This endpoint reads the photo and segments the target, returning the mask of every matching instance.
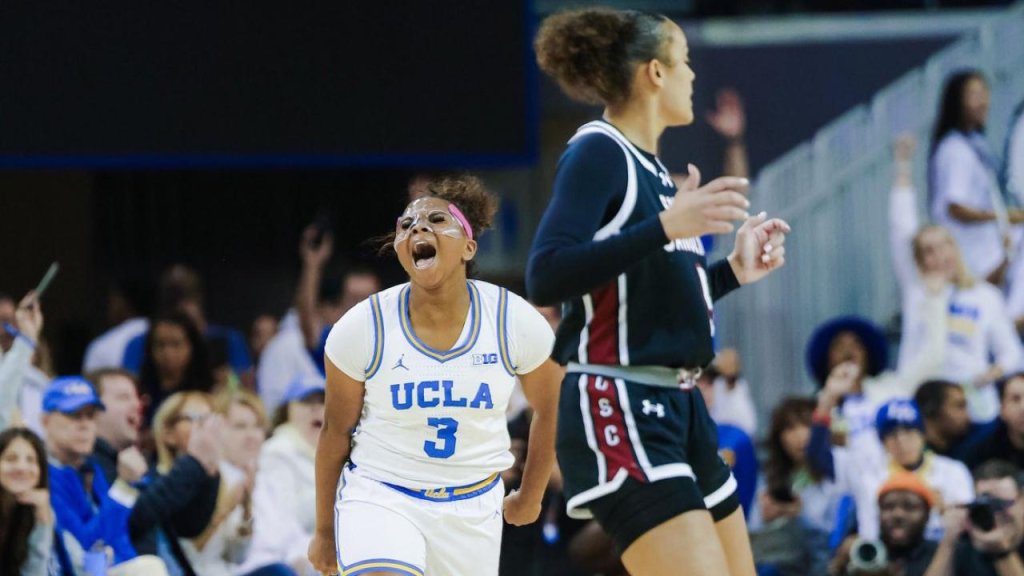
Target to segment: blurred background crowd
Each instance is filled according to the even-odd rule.
[[[62,65],[80,47],[90,71],[122,74],[146,90],[162,85],[100,60],[70,31],[59,49],[20,59],[0,77],[22,81],[0,105],[0,203],[0,574],[313,575],[305,553],[314,525],[314,450],[324,417],[324,372],[317,353],[323,331],[368,295],[402,280],[399,268],[365,241],[388,231],[395,215],[436,176],[471,168],[503,197],[495,232],[481,245],[480,274],[522,294],[523,264],[563,141],[596,110],[571,105],[537,77],[529,53],[531,23],[563,4],[541,0],[502,10],[460,7],[477,25],[427,12],[399,19],[400,6],[381,10],[401,38],[395,49],[361,35],[353,50],[398,49],[416,84],[399,84],[361,68],[323,88],[325,106],[342,91],[399,94],[349,101],[306,143],[318,103],[296,105],[284,92],[242,102],[237,110],[196,108],[143,122],[146,106],[111,96],[79,77],[87,97],[74,104],[49,88],[36,107],[24,105],[44,92],[34,67]],[[793,222],[793,258],[766,290],[718,303],[717,357],[701,377],[700,390],[719,428],[720,455],[734,470],[760,574],[1024,575],[1024,5],[995,2],[629,2],[608,5],[663,11],[683,21],[695,55],[697,107],[708,111],[696,126],[667,136],[661,155],[668,165],[752,178],[751,202]],[[567,518],[556,469],[537,524],[504,530],[502,575],[625,575],[611,542],[595,523]],[[449,46],[433,25],[448,26],[484,47],[461,65],[476,66],[501,56],[513,69],[480,71],[471,90],[437,69],[466,43]],[[504,473],[506,489],[516,488],[526,450],[531,413],[520,393],[507,409],[516,466]],[[302,120],[266,119],[261,127],[281,138],[279,149],[241,129],[247,116],[277,106],[300,115]],[[326,31],[298,26],[270,38],[310,55]],[[189,134],[172,126],[188,113],[206,114],[212,129]],[[289,77],[267,56],[266,71],[240,71],[272,86]],[[372,14],[355,10],[324,15],[369,31]],[[136,40],[181,17],[130,21]],[[40,121],[45,107],[80,106],[61,120]],[[54,258],[62,267],[46,286],[35,284]],[[40,23],[60,30],[81,7]],[[707,238],[708,253],[729,249],[731,238]],[[19,36],[12,52],[24,56],[39,46]],[[347,145],[316,140],[343,126]],[[31,9],[15,6],[8,24],[33,16]],[[540,308],[557,330],[560,310]],[[416,47],[423,45],[428,64],[415,65]]]

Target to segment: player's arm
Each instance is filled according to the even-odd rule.
[[[328,358],[325,363],[327,377],[326,382],[325,417],[316,450],[315,472],[316,486],[316,528],[309,550],[309,560],[317,570],[326,574],[337,573],[334,530],[334,515],[335,495],[342,468],[350,454],[352,432],[358,423],[363,405],[364,383],[356,380],[345,374]]]
[[[514,525],[522,525],[534,522],[540,514],[542,501],[555,460],[555,442],[559,391],[564,369],[549,358],[533,371],[519,376],[525,396],[533,411],[527,454],[520,489],[506,497],[504,514],[507,522]]]
[[[604,136],[592,135],[570,148],[560,163],[554,185],[554,195],[541,221],[528,262],[526,274],[527,289],[531,300],[540,305],[552,305],[586,293],[610,281],[641,259],[661,249],[669,240],[697,236],[706,233],[724,233],[734,230],[729,221],[742,218],[749,203],[742,195],[748,184],[745,179],[721,178],[699,188],[700,174],[691,164],[691,172],[685,183],[686,189],[667,210],[601,239],[595,237],[611,210],[617,211],[622,203],[628,183],[627,164],[622,151],[614,141]]]

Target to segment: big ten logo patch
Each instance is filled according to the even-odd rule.
[[[472,354],[472,361],[473,365],[490,365],[498,363],[498,355],[495,353],[491,353],[487,354]]]

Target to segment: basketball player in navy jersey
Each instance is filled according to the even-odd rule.
[[[554,460],[555,421],[561,368],[550,359],[555,335],[544,317],[522,298],[490,283],[466,279],[480,233],[490,226],[497,203],[476,178],[466,176],[429,182],[426,195],[411,202],[399,218],[387,248],[394,250],[411,281],[375,294],[349,310],[332,328],[325,349],[327,379],[325,420],[316,454],[317,528],[308,553],[317,570],[349,576],[405,575],[410,576],[498,576],[502,519],[516,526],[536,521]],[[520,489],[504,498],[499,474],[513,464],[505,410],[517,377],[534,414]]]
[[[713,357],[713,302],[741,285],[757,281],[784,264],[786,223],[762,214],[748,217],[745,178],[719,178],[702,187],[694,166],[680,191],[657,155],[659,138],[666,128],[693,122],[691,95],[694,74],[688,65],[688,47],[683,31],[666,17],[633,11],[586,9],[551,15],[541,26],[535,44],[539,66],[556,79],[570,98],[605,106],[603,118],[580,127],[559,163],[552,198],[534,241],[527,272],[528,293],[537,305],[564,303],[565,314],[556,339],[553,357],[567,368],[560,399],[557,449],[570,516],[595,518],[612,537],[629,572],[635,576],[685,575],[753,575],[754,565],[734,478],[718,455],[715,425],[693,383]],[[744,221],[736,234],[736,247],[727,259],[708,266],[699,236],[732,232],[734,221]]]

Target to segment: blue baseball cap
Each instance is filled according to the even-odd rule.
[[[318,376],[300,376],[295,378],[289,386],[283,398],[282,403],[288,403],[294,401],[300,401],[305,399],[311,395],[317,393],[325,393],[325,378]]]
[[[876,416],[876,426],[879,437],[883,439],[890,433],[899,428],[909,428],[924,431],[924,422],[915,401],[904,399],[890,400],[880,408]]]
[[[101,410],[105,410],[105,406],[100,400],[95,390],[89,381],[79,376],[70,376],[55,378],[45,390],[42,403],[43,413],[57,412],[71,414],[87,406],[94,406]]]

